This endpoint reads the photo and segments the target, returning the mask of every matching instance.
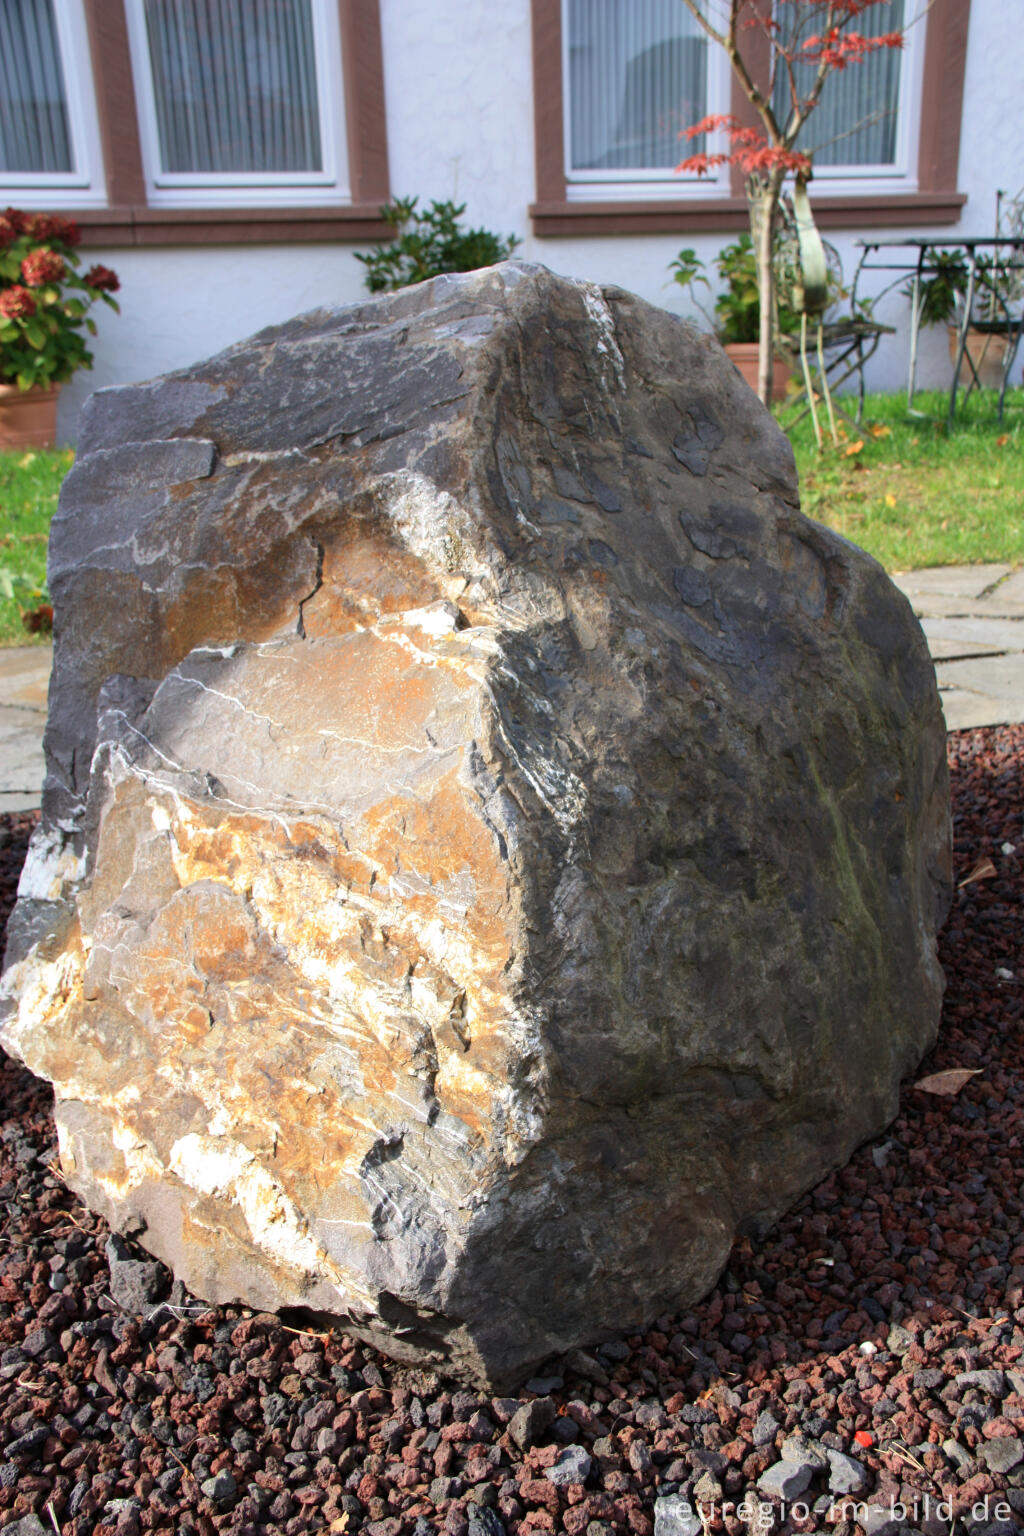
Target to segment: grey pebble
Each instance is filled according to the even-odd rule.
[[[36,1515],[30,1514],[3,1528],[6,1536],[52,1536]]]
[[[769,1496],[776,1496],[788,1501],[798,1498],[808,1487],[812,1479],[814,1468],[809,1465],[780,1460],[767,1469],[757,1481],[757,1487],[763,1493]]]
[[[752,1436],[754,1447],[761,1448],[773,1442],[780,1426],[778,1421],[768,1409],[764,1409],[759,1414],[755,1422]]]
[[[689,1499],[682,1495],[677,1494],[666,1497],[656,1498],[654,1505],[654,1536],[702,1536],[703,1525]]]
[[[869,1485],[869,1477],[866,1469],[858,1460],[842,1452],[831,1450],[827,1452],[829,1471],[828,1485],[830,1493],[837,1496],[862,1493]]]
[[[572,1445],[560,1453],[556,1461],[545,1473],[547,1479],[558,1486],[565,1486],[576,1483],[583,1484],[589,1475],[592,1464],[591,1458],[582,1446]]]
[[[523,1451],[528,1450],[550,1426],[556,1417],[557,1406],[549,1396],[536,1398],[522,1405],[513,1415],[509,1422],[508,1431],[515,1444]]]
[[[467,1536],[506,1536],[505,1526],[501,1518],[495,1510],[489,1507],[477,1506],[470,1515]]]
[[[223,1470],[202,1482],[201,1491],[207,1497],[216,1501],[223,1501],[233,1496],[237,1490],[237,1485],[234,1477],[228,1470]]]
[[[458,1477],[446,1476],[438,1476],[430,1483],[428,1497],[435,1506],[447,1500],[457,1498],[462,1491],[462,1481]]]
[[[1005,1474],[1015,1469],[1024,1459],[1024,1444],[1019,1437],[998,1437],[989,1440],[980,1448],[980,1457],[985,1463],[989,1471],[995,1474]]]
[[[955,1377],[955,1385],[961,1389],[974,1388],[999,1399],[1005,1394],[1006,1380],[1004,1371],[995,1369],[981,1369],[962,1372]]]
[[[896,1518],[890,1504],[868,1505],[857,1513],[857,1523],[861,1526],[865,1536],[895,1536],[897,1532],[902,1536],[912,1536],[912,1532],[905,1519]]]
[[[115,1232],[109,1238],[104,1249],[110,1273],[110,1295],[121,1310],[132,1315],[142,1314],[162,1299],[170,1280],[170,1275],[163,1265],[155,1261],[135,1260],[125,1241]]]
[[[532,1392],[541,1397],[546,1396],[555,1391],[561,1390],[564,1385],[564,1377],[559,1374],[546,1377],[535,1377],[528,1380],[524,1385],[524,1390]]]
[[[650,1428],[665,1428],[669,1422],[669,1418],[662,1404],[657,1401],[645,1401],[638,1406],[635,1412],[635,1420],[638,1425]]]
[[[783,1461],[800,1465],[806,1465],[816,1470],[823,1470],[828,1464],[826,1454],[822,1449],[800,1434],[788,1437],[783,1443],[780,1454]]]

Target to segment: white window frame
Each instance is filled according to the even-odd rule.
[[[88,36],[82,0],[54,0],[53,10],[66,97],[69,138],[74,169],[69,172],[0,172],[0,198],[27,208],[57,209],[104,205],[107,201],[97,109]]]
[[[676,172],[672,167],[644,168],[624,168],[619,171],[575,169],[572,165],[572,139],[569,25],[569,0],[561,0],[562,22],[563,141],[564,147],[566,195],[567,201],[644,201],[673,198],[688,201],[720,198],[730,192],[730,170],[726,164],[704,176]],[[731,68],[723,50],[709,41],[707,45],[707,100],[704,114],[728,114],[731,109]],[[724,134],[708,135],[708,152],[728,150],[728,142]],[[679,148],[679,162],[694,152],[689,142],[681,138]]]
[[[153,75],[150,60],[143,0],[125,0],[139,121],[140,142],[150,206],[203,207],[251,206],[259,203],[281,206],[309,203],[350,203],[341,38],[337,0],[311,0],[322,167],[321,171],[259,172],[172,173],[162,170]]]
[[[887,166],[875,163],[815,167],[810,191],[814,199],[831,195],[913,193],[918,190],[918,160],[924,71],[925,31],[928,21],[927,6],[915,6],[914,0],[907,0],[907,10],[911,12],[911,20],[904,25],[904,45],[900,51],[900,63],[894,160]]]

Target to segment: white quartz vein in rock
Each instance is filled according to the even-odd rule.
[[[314,1239],[306,1221],[278,1181],[260,1163],[250,1149],[230,1138],[190,1133],[173,1143],[168,1164],[182,1182],[202,1195],[232,1203],[240,1209],[255,1243],[277,1261],[308,1275],[329,1274],[343,1297],[347,1288],[327,1253]]]
[[[626,392],[626,376],[624,359],[616,338],[614,318],[599,288],[592,284],[580,281],[578,285],[588,314],[598,331],[597,352],[610,362],[620,389]]]

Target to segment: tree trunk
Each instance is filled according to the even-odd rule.
[[[775,322],[775,296],[773,270],[773,234],[783,174],[773,171],[766,180],[752,178],[747,187],[752,241],[755,257],[759,302],[759,341],[758,394],[763,404],[770,407],[773,378]]]

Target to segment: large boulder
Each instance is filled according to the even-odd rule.
[[[70,1185],[207,1299],[328,1314],[400,1358],[435,1361],[479,1383],[509,1384],[543,1357],[694,1300],[715,1281],[737,1232],[758,1230],[894,1115],[898,1084],[935,1038],[942,986],[934,939],[949,898],[949,832],[943,722],[928,653],[909,606],[872,559],[800,514],[790,446],[712,340],[628,294],[513,263],[280,325],[185,373],[94,395],[52,532],[49,576],[58,619],[44,811],[22,883],[7,954],[5,1044],[55,1085],[62,1161]]]

